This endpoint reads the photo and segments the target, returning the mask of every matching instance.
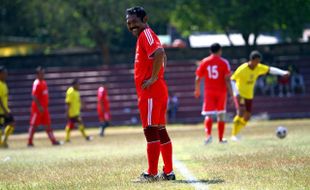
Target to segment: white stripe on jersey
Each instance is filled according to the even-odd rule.
[[[231,68],[228,60],[225,59],[221,57],[221,61],[222,59],[226,64],[228,69],[231,70]]]
[[[150,46],[154,43],[154,40],[149,29],[145,29],[144,32]]]

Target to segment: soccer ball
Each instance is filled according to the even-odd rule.
[[[285,138],[287,134],[287,129],[285,127],[281,126],[279,126],[276,131],[276,136],[281,139]]]

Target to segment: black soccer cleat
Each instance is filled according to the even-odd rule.
[[[29,148],[33,148],[34,146],[35,145],[31,143],[29,144],[28,142],[27,147]]]
[[[59,146],[63,144],[59,141],[56,141],[51,144],[54,146]]]
[[[84,139],[86,139],[86,141],[92,141],[93,139],[93,137],[92,136],[88,136]]]
[[[168,174],[165,174],[163,171],[160,175],[160,179],[164,180],[168,180],[168,181],[172,180],[176,180],[176,177],[173,171]]]
[[[139,178],[141,182],[154,182],[159,180],[159,176],[157,175],[153,176],[155,175],[151,175],[146,172],[143,172],[140,176],[140,178]]]

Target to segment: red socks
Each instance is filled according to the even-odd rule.
[[[160,153],[162,154],[163,162],[164,162],[164,166],[163,170],[165,174],[167,174],[173,171],[172,150],[172,144],[170,140],[169,136],[165,127],[155,127],[149,126],[144,129],[144,133],[147,141],[147,152],[148,164],[149,168],[148,169],[148,173],[151,175],[157,175],[158,171],[158,164]]]
[[[35,127],[34,126],[30,126],[29,129],[28,134],[29,132],[28,143],[29,144],[33,144],[33,138],[35,131]]]
[[[225,122],[223,121],[218,121],[217,125],[218,123],[218,129],[219,141],[222,141],[223,139],[224,132],[225,126]]]
[[[212,118],[210,117],[206,117],[204,122],[205,126],[205,131],[206,137],[207,139],[210,135],[211,137],[212,129]]]
[[[158,162],[160,154],[160,144],[158,127],[155,127],[149,126],[144,129],[144,133],[147,141],[147,152],[148,164],[149,168],[148,169],[148,173],[151,175],[157,175],[158,171]]]
[[[163,170],[165,174],[168,174],[173,171],[172,150],[172,144],[166,129],[165,127],[161,127],[159,128],[160,142],[161,144],[160,149],[164,164]]]
[[[50,126],[47,126],[46,125],[45,130],[48,136],[52,143],[56,143],[56,140],[53,134],[53,132]]]

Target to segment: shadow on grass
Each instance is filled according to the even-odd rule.
[[[201,180],[177,180],[172,182],[177,183],[196,183],[211,184],[218,184],[223,183],[226,181],[222,179],[203,179]]]

